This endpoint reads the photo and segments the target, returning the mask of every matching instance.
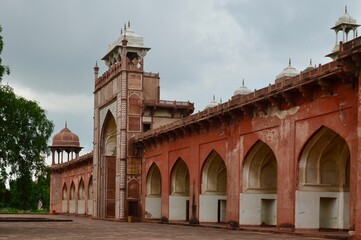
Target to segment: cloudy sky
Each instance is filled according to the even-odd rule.
[[[135,32],[144,37],[145,45],[152,48],[145,58],[145,71],[159,72],[161,77],[161,98],[167,100],[188,100],[195,103],[196,111],[202,110],[211,101],[214,93],[217,100],[228,101],[244,79],[247,87],[251,89],[258,89],[273,83],[275,78],[288,64],[288,59],[292,57],[292,65],[299,70],[307,68],[311,57],[314,65],[331,61],[324,55],[329,54],[335,44],[335,33],[330,29],[344,12],[346,4],[349,14],[361,24],[361,0],[355,0],[169,0],[109,0],[103,1],[83,0],[0,0],[0,23],[3,29],[2,35],[5,43],[2,56],[3,62],[11,67],[11,75],[4,78],[2,83],[7,83],[14,88],[17,94],[38,102],[47,111],[48,117],[55,125],[54,135],[62,129],[66,120],[70,129],[80,137],[81,144],[84,148],[83,154],[92,150],[93,98],[94,79],[92,70],[97,60],[102,74],[107,69],[100,59],[106,54],[109,45],[119,37],[121,28],[129,19]]]

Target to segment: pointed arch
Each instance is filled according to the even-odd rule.
[[[76,194],[76,190],[74,182],[72,181],[70,186],[69,203],[69,213],[76,213],[76,203],[77,199]]]
[[[68,195],[66,183],[63,184],[62,193],[62,200],[67,200],[68,199]]]
[[[88,187],[88,197],[86,197],[90,200],[92,200],[94,196],[93,195],[93,180],[92,175],[89,180]]]
[[[161,183],[162,183],[161,179],[161,175],[160,171],[158,167],[155,163],[153,163],[148,172],[147,177],[147,196],[161,196]]]
[[[178,158],[176,162],[173,166],[170,177],[171,183],[170,194],[172,195],[185,196],[189,196],[190,179],[189,175],[189,171],[187,166],[185,162],[180,158]]]
[[[116,196],[115,198],[116,184],[116,159],[117,139],[116,134],[117,128],[115,119],[113,115],[110,110],[108,110],[105,119],[102,130],[101,137],[100,148],[101,146],[100,157],[100,162],[99,166],[100,176],[100,205],[105,207],[100,207],[100,216],[107,218],[114,218],[115,216]]]
[[[350,158],[350,153],[349,148],[346,142],[339,134],[327,127],[323,126],[312,135],[305,145],[299,159],[299,188],[320,187],[329,189],[331,191],[348,191],[349,186],[350,170],[349,164]]]
[[[79,183],[78,192],[78,199],[80,200],[84,200],[85,198],[85,193],[84,182],[82,178],[81,178]]]
[[[90,176],[88,184],[88,188],[87,201],[87,214],[89,215],[93,215],[93,196],[94,198],[93,193],[93,180],[92,176]]]
[[[116,154],[116,124],[115,119],[112,113],[108,110],[103,126],[102,133],[102,138],[101,146],[104,150],[104,155],[107,156],[115,156]]]
[[[70,188],[70,193],[69,200],[74,200],[76,195],[75,193],[76,193],[75,189],[75,185],[73,181],[72,182]]]
[[[350,150],[345,140],[336,132],[328,127],[322,126],[313,134],[305,144],[299,156],[298,171],[298,189],[296,192],[296,214],[295,219],[297,228],[306,228],[310,227],[310,223],[319,228],[348,229],[349,225],[350,199],[349,187],[350,177]]]
[[[139,190],[140,192],[139,181],[135,178],[131,179],[128,183],[128,198],[139,199],[140,197],[140,195]]]
[[[208,156],[203,166],[202,171],[202,178],[201,176],[202,182],[201,188],[202,190],[202,194],[215,194],[226,195],[227,187],[227,169],[223,159],[214,149]]]
[[[254,144],[245,157],[243,169],[243,190],[240,196],[240,212],[241,210],[240,219],[240,224],[261,225],[259,224],[268,225],[277,225],[277,163],[275,155],[270,147],[264,142],[259,140]]]
[[[67,213],[68,211],[68,189],[66,184],[64,181],[62,191],[62,204],[61,209],[62,207],[62,213]]]
[[[276,158],[271,148],[267,144],[262,141],[257,141],[251,149],[247,155],[244,162],[243,175],[243,191],[258,191],[277,192],[277,163]]]

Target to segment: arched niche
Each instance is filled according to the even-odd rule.
[[[79,183],[78,192],[78,198],[79,200],[83,200],[85,199],[85,195],[84,182],[82,178]]]
[[[326,127],[321,127],[307,142],[301,154],[299,164],[299,189],[314,189],[316,190],[321,189],[329,191],[349,191],[350,165],[350,152],[346,141],[338,134],[332,130]]]
[[[102,135],[102,143],[101,145],[103,149],[105,157],[106,156],[115,156],[116,154],[116,124],[115,119],[111,112],[109,110],[108,112],[103,126]]]
[[[217,152],[213,150],[208,156],[203,166],[202,171],[202,183],[201,187],[202,191],[202,194],[209,194],[226,195],[227,187],[227,171],[226,166],[221,156]]]
[[[92,177],[90,177],[88,185],[88,199],[91,200],[93,199],[93,181]]]
[[[74,200],[76,195],[75,192],[75,185],[73,181],[71,184],[70,191],[70,195],[69,199],[72,200]]]
[[[272,150],[268,145],[261,141],[258,141],[251,149],[247,156],[245,160],[243,171],[243,192],[250,192],[250,191],[274,193],[277,192],[277,163],[276,158]]]
[[[155,163],[153,163],[148,172],[147,179],[147,196],[160,197],[161,195],[161,188],[162,190],[161,183],[161,175],[160,171],[158,167]]]
[[[129,114],[134,114],[138,115],[141,114],[141,99],[139,95],[134,93],[135,94],[131,94],[129,98]]]
[[[189,190],[190,184],[189,171],[187,166],[185,162],[180,158],[179,158],[174,165],[171,172],[171,185],[170,194],[172,195],[185,196],[189,196]]]
[[[67,200],[68,198],[67,187],[65,183],[64,184],[62,190],[62,200]]]

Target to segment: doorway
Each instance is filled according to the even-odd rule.
[[[218,203],[218,212],[217,221],[220,222],[226,222],[226,200],[220,200],[219,198]]]

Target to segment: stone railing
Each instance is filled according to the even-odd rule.
[[[350,41],[343,43],[340,44],[340,51],[342,54],[350,52],[354,48],[361,45],[361,36],[359,37],[358,37]]]
[[[194,103],[182,101],[178,101],[162,100],[143,100],[143,105],[146,106],[157,106],[172,107],[185,108],[194,108]]]
[[[208,108],[202,111],[183,118],[179,120],[166,125],[161,126],[157,128],[150,130],[140,135],[135,137],[135,141],[158,135],[158,134],[172,130],[185,125],[191,124],[198,121],[221,113],[226,112],[238,107],[246,105],[253,102],[256,102],[269,96],[275,94],[279,92],[283,92],[301,85],[314,81],[319,76],[323,74],[327,74],[331,72],[339,70],[338,64],[337,60],[323,65],[320,65],[316,68],[310,71],[302,72],[298,75],[290,78],[286,78],[278,81],[274,84],[270,84],[266,87],[255,91],[248,94],[235,97],[228,101],[222,104],[220,104],[214,107]],[[167,104],[174,104],[174,102],[168,101]]]

